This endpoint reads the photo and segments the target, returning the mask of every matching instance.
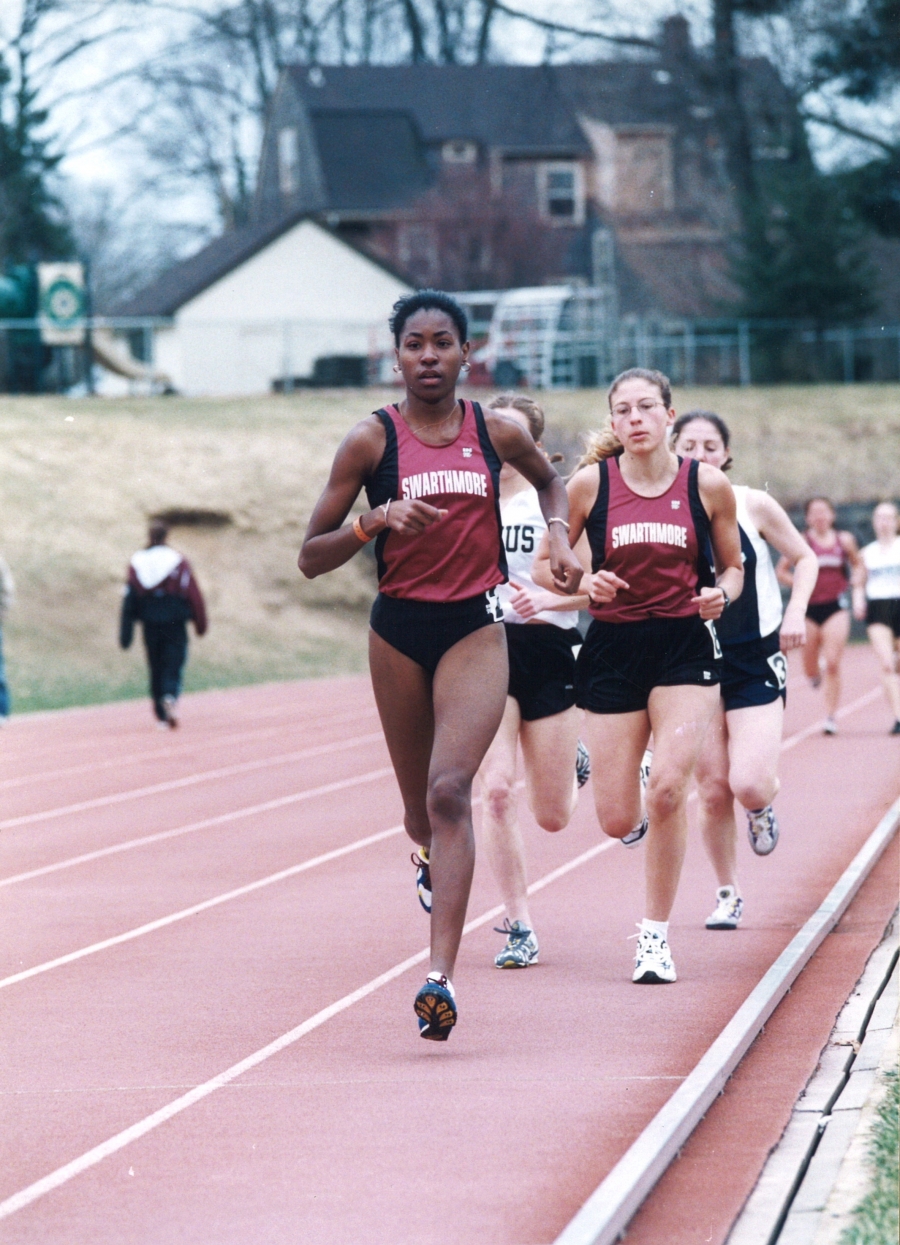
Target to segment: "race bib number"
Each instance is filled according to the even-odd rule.
[[[503,622],[503,612],[501,603],[496,588],[492,588],[485,593],[485,599],[488,616],[492,622]]]
[[[771,669],[776,680],[779,692],[786,687],[787,675],[787,664],[784,656],[781,652],[777,652],[767,657],[767,663]]]
[[[722,652],[714,624],[713,620],[707,620],[705,623],[706,628],[708,629],[712,640],[713,648],[713,658],[719,661],[722,657]]]

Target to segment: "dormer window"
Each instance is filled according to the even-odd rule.
[[[441,151],[443,163],[452,164],[473,164],[477,161],[478,151],[477,143],[469,140],[450,140],[443,143]]]
[[[286,127],[279,130],[277,143],[279,188],[282,194],[287,197],[295,194],[299,187],[299,155],[297,130],[293,127]]]
[[[581,166],[576,162],[553,162],[539,165],[539,196],[542,216],[551,223],[567,225],[581,225],[584,219],[584,184]]]

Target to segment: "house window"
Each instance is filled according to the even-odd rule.
[[[574,162],[555,162],[539,165],[539,181],[541,213],[544,218],[555,224],[570,225],[580,225],[584,219],[584,188],[581,166]]]
[[[444,163],[455,164],[473,164],[477,161],[478,149],[476,142],[465,140],[452,140],[443,143],[441,151]]]
[[[293,127],[286,127],[279,130],[277,144],[279,189],[284,196],[290,196],[296,193],[299,187],[299,155],[297,130]]]

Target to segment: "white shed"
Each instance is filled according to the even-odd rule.
[[[251,225],[222,236],[196,255],[169,270],[125,306],[115,309],[118,316],[167,318],[153,330],[153,368],[169,376],[175,389],[189,396],[259,394],[315,379],[328,384],[357,370],[363,380],[365,359],[383,353],[388,341],[387,320],[393,303],[411,288],[396,275],[307,215],[264,226]]]

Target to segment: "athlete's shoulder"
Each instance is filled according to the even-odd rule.
[[[482,411],[489,437],[496,450],[504,458],[514,458],[529,448],[533,443],[530,435],[516,419],[490,408]]]
[[[844,552],[854,554],[858,553],[859,549],[858,542],[852,532],[845,530],[837,530],[836,535],[839,543]]]
[[[724,472],[710,464],[699,462],[698,466],[697,479],[699,489],[705,500],[735,508],[735,495],[731,484]]]

